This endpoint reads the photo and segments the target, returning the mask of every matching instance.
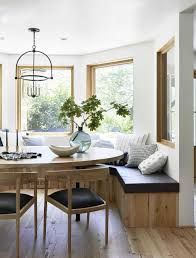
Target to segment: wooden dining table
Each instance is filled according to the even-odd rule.
[[[44,176],[45,171],[50,170],[60,170],[70,168],[84,167],[93,165],[106,163],[115,161],[121,159],[123,156],[123,152],[119,151],[120,150],[106,148],[92,147],[87,151],[83,153],[76,153],[69,157],[59,157],[50,150],[48,146],[23,146],[16,149],[16,147],[10,147],[7,149],[4,147],[0,147],[0,153],[4,151],[15,152],[13,151],[26,152],[31,152],[40,153],[42,156],[35,158],[31,159],[9,160],[0,159],[0,173],[6,170],[11,172],[16,171],[22,172],[23,171],[30,171],[37,172]],[[76,214],[76,221],[80,220],[80,216]],[[75,187],[80,187],[78,182]]]
[[[40,153],[41,157],[31,159],[9,160],[0,159],[0,173],[4,169],[26,169],[30,170],[30,169],[34,170],[45,169],[63,169],[74,167],[83,167],[93,165],[106,163],[118,160],[123,157],[123,153],[119,150],[106,148],[92,147],[87,151],[83,153],[76,153],[69,157],[59,157],[50,150],[48,146],[23,146],[19,147],[17,151],[21,152],[31,152]],[[9,147],[7,151],[12,152],[16,151],[16,147]],[[7,150],[5,147],[0,147],[0,153]]]

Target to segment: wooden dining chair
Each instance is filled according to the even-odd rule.
[[[15,188],[14,192],[12,191],[0,192],[0,219],[5,220],[12,219],[16,219],[16,257],[19,258],[20,256],[20,219],[23,214],[34,204],[34,234],[35,240],[37,237],[37,173],[33,172],[12,172],[9,171],[5,172],[0,172],[0,186],[2,189],[6,186],[11,189]],[[34,196],[29,195],[21,193],[21,188],[23,184],[27,184],[30,183],[34,183]]]
[[[105,209],[105,244],[108,245],[108,229],[109,207],[109,194],[108,190],[109,178],[109,171],[108,167],[101,165],[96,166],[76,169],[77,168],[67,170],[55,171],[47,171],[45,179],[45,191],[44,214],[44,224],[43,233],[44,239],[46,236],[46,231],[47,209],[47,201],[69,215],[68,216],[68,256],[71,257],[71,215],[76,214],[87,213],[87,227],[89,224],[89,218],[90,212],[92,212],[100,210]],[[80,182],[88,183],[97,182],[99,181],[103,181],[105,185],[105,199],[101,198],[97,193],[93,191],[89,188],[84,187],[78,188],[74,188],[76,182]],[[55,179],[62,179],[67,181],[67,189],[60,190],[48,195],[48,181],[52,179],[53,175]]]

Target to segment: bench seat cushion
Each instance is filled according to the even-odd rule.
[[[142,175],[139,169],[137,168],[127,168],[123,166],[119,167],[120,166],[110,166],[110,173],[113,175],[117,176],[117,177],[123,188],[125,193],[145,193],[166,192],[179,192],[179,183],[177,182],[173,179],[163,172],[159,172],[149,175]]]

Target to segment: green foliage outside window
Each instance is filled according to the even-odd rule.
[[[95,70],[95,82],[96,94],[97,98],[101,100],[102,105],[106,108],[108,108],[111,101],[115,101],[116,103],[127,104],[130,111],[130,115],[125,117],[116,116],[116,113],[112,110],[106,113],[100,127],[96,130],[99,132],[123,132],[128,133],[132,132],[133,128],[133,63],[128,63],[126,64],[122,64],[110,66],[102,67],[97,67]]]
[[[39,97],[35,98],[28,97],[26,93],[26,89],[30,82],[25,81],[22,102],[22,129],[26,129],[30,131],[49,132],[56,132],[70,131],[70,123],[66,127],[58,120],[60,109],[66,98],[70,97],[71,93],[71,70],[67,69],[63,69],[59,70],[55,69],[54,72],[54,80],[52,80],[40,83],[40,87],[41,93]]]

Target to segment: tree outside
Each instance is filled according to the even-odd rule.
[[[70,124],[65,128],[59,120],[59,116],[60,108],[63,104],[66,98],[71,96],[71,69],[54,69],[54,78],[55,79],[40,83],[41,94],[39,97],[35,98],[28,97],[26,93],[26,89],[30,82],[24,81],[23,90],[24,88],[22,99],[22,129],[26,130],[42,132],[57,132],[70,131]],[[97,132],[105,133],[106,132],[121,132],[130,133],[133,129],[133,63],[126,64],[123,64],[105,67],[96,68],[95,80],[96,82],[96,92],[97,98],[101,100],[102,106],[107,109],[112,101],[114,101],[120,104],[128,104],[132,115],[124,118],[117,115],[114,110],[112,110],[104,114],[104,119],[101,125],[97,130]]]
[[[71,94],[71,70],[61,70],[54,69],[54,80],[48,80],[40,84],[41,93],[39,97],[34,98],[28,97],[26,93],[26,89],[30,82],[25,81],[24,88],[24,92],[22,100],[23,101],[22,105],[23,125],[24,129],[32,131],[47,132],[60,131],[58,132],[65,131],[70,131],[70,124],[66,127],[62,125],[58,118],[60,110],[60,108],[67,97],[68,98]]]
[[[128,116],[124,118],[116,115],[114,111],[112,110],[104,115],[104,119],[101,126],[99,127],[97,131],[102,132],[124,132],[128,133],[132,132],[133,128],[133,63],[129,63],[127,64],[121,64],[112,66],[100,67],[96,68],[95,73],[95,80],[96,86],[95,84],[97,98],[101,100],[104,108],[108,108],[111,101],[114,101],[121,104],[128,104],[131,112],[131,116]]]

